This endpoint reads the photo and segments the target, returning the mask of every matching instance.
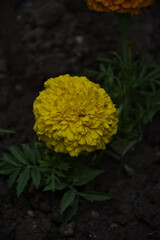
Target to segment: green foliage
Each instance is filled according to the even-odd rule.
[[[71,189],[64,193],[64,194],[61,201],[60,208],[60,213],[62,214],[66,209],[66,208],[70,206],[71,207],[70,210],[65,217],[64,222],[62,223],[66,223],[71,220],[76,213],[78,206],[79,199],[81,198],[91,202],[96,201],[110,200],[111,198],[110,196],[104,193],[88,191],[80,192],[76,190],[76,189],[72,187]]]
[[[100,175],[100,174],[104,172],[103,170],[96,170],[89,168],[76,168],[78,169],[74,169],[73,178],[73,185],[76,186],[81,186],[86,184],[91,181],[96,177]]]
[[[78,206],[79,199],[84,199],[91,202],[96,201],[109,200],[110,198],[107,194],[103,193],[89,191],[87,192],[82,192],[77,190],[76,188],[80,186],[83,186],[90,182],[96,177],[103,173],[104,172],[103,170],[99,170],[93,169],[88,166],[84,167],[84,165],[83,161],[75,161],[78,159],[73,159],[76,163],[71,171],[71,173],[68,179],[68,186],[70,189],[66,192],[65,192],[61,201],[60,208],[60,212],[63,213],[66,209],[66,208],[70,206],[71,208],[69,212],[67,214],[64,220],[64,224],[65,223],[71,219],[75,214],[77,210]]]
[[[22,170],[18,178],[17,183],[17,196],[19,197],[21,193],[22,193],[28,182],[30,175],[30,169],[28,168],[24,168],[26,169]]]
[[[41,156],[38,150],[38,149],[35,148],[25,144],[21,144],[21,149],[16,146],[12,146],[8,147],[9,153],[3,153],[0,164],[0,174],[10,174],[8,181],[8,184],[10,188],[16,181],[17,183],[17,196],[20,196],[27,184],[30,178],[32,179],[33,183],[33,184],[37,189],[40,185],[41,171],[41,166],[40,168],[39,161],[41,160]]]
[[[15,133],[15,131],[9,130],[4,129],[0,128],[0,134],[11,134]]]
[[[63,196],[61,201],[60,208],[60,213],[63,214],[64,210],[69,206],[71,205],[74,200],[76,196],[76,191],[73,189],[69,189],[71,190],[66,191]]]
[[[133,60],[131,53],[129,50],[128,60],[124,62],[122,58],[116,53],[112,51],[112,57],[108,59],[106,58],[102,58],[98,59],[99,63],[99,71],[88,71],[84,74],[94,77],[96,81],[102,85],[110,96],[113,101],[117,106],[120,110],[119,123],[119,128],[118,133],[111,144],[108,152],[113,156],[117,158],[122,158],[125,154],[134,144],[140,140],[143,134],[143,129],[145,124],[152,120],[155,115],[160,109],[160,66],[154,63],[150,60],[143,59]]]
[[[66,215],[64,219],[63,224],[65,224],[70,221],[73,217],[73,215],[74,217],[76,213],[78,208],[78,199],[77,197],[75,201],[73,201],[70,211],[66,214]]]
[[[90,192],[86,191],[88,192],[80,192],[79,195],[83,198],[87,200],[92,202],[94,201],[98,201],[107,200],[111,199],[111,197],[104,193],[96,192]]]
[[[44,191],[50,191],[63,190],[64,192],[60,205],[60,213],[63,214],[69,207],[69,211],[65,213],[64,223],[70,221],[75,214],[78,208],[79,200],[84,199],[92,202],[93,201],[108,200],[109,196],[105,194],[93,192],[87,192],[79,191],[77,188],[84,186],[105,171],[93,169],[89,166],[85,166],[84,162],[88,162],[83,157],[73,158],[64,154],[58,154],[53,151],[46,148],[44,144],[35,142],[32,146],[26,144],[22,144],[21,147],[14,146],[10,146],[7,153],[3,153],[2,157],[0,159],[0,174],[9,175],[8,182],[8,186],[11,187],[14,183],[16,186],[17,196],[19,197],[24,190],[28,185],[32,186],[32,191],[34,188],[38,189],[40,188]]]

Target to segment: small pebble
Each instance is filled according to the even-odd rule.
[[[118,226],[118,224],[116,223],[111,223],[110,226],[110,228],[114,229],[112,228],[117,228]]]
[[[91,210],[91,215],[96,218],[97,218],[99,217],[99,213],[98,212],[93,210],[92,212]]]
[[[124,165],[124,169],[129,176],[132,177],[135,175],[135,170],[131,167],[126,164]]]
[[[35,215],[35,214],[32,210],[28,210],[27,213],[29,216],[34,217]]]
[[[78,44],[81,44],[84,40],[83,36],[77,36],[76,35],[75,40]]]

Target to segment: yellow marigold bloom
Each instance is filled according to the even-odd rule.
[[[128,13],[132,15],[138,14],[141,12],[141,8],[146,7],[154,3],[154,0],[86,0],[88,7],[92,10],[100,11],[105,12],[114,11],[118,13]]]
[[[34,102],[33,106],[33,110],[35,117],[35,122],[34,129],[38,136],[38,139],[44,141],[49,148],[53,147],[56,152],[68,153],[72,156],[77,156],[81,153],[86,152],[91,152],[97,149],[105,149],[106,144],[111,140],[112,135],[116,134],[117,130],[119,109],[116,109],[110,98],[103,88],[101,88],[99,84],[96,84],[90,81],[85,77],[80,77],[76,76],[72,77],[67,74],[54,78],[50,78],[44,83],[45,89],[41,92]]]

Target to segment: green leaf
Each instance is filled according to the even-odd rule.
[[[104,77],[104,73],[100,73],[96,78],[97,81],[99,81]]]
[[[55,181],[59,181],[57,177],[55,175],[53,171],[52,174],[45,180],[46,184],[45,189],[44,187],[43,191],[53,190],[51,191],[54,192],[56,188],[56,184],[57,182]]]
[[[104,172],[103,170],[95,170],[91,169],[87,168],[89,169],[81,169],[83,170],[77,169],[79,170],[75,172],[73,181],[73,185],[75,186],[79,186],[84,185],[91,181],[96,177]]]
[[[46,185],[47,183],[48,185],[51,181],[51,176],[47,177],[49,178],[45,178]]]
[[[60,177],[65,178],[66,176],[61,172],[57,170],[55,170],[56,175]]]
[[[122,155],[122,157],[135,145],[139,140],[140,142],[141,136],[140,139],[136,139],[132,141],[129,141],[128,144],[127,143],[123,150]]]
[[[127,139],[122,138],[124,139],[115,139],[110,145],[111,149],[112,150],[107,152],[108,154],[109,155],[116,158],[116,159],[121,160],[125,155],[137,142],[141,140],[141,136],[140,135],[138,139],[131,140]]]
[[[33,183],[37,189],[38,189],[38,188],[40,184],[41,177],[40,170],[38,167],[34,167],[36,168],[32,168],[31,172],[31,176],[33,181]]]
[[[139,74],[139,77],[138,77],[140,81],[143,81],[145,76],[147,73],[148,68],[148,64],[143,64],[142,68]]]
[[[54,190],[61,190],[67,187],[67,184],[66,184],[62,182],[55,182],[55,186]],[[51,189],[53,189],[51,183],[49,184],[48,185],[44,187],[43,191],[53,190]]]
[[[97,201],[108,200],[112,198],[108,195],[104,193],[98,192],[89,192],[85,191],[87,192],[79,192],[78,194],[83,198],[87,200],[93,202],[93,201]]]
[[[22,193],[28,182],[30,175],[30,170],[31,169],[27,168],[23,170],[19,176],[18,180],[17,181],[17,196],[19,197],[21,193]]]
[[[76,214],[78,207],[78,198],[73,204],[73,205],[71,209],[65,217],[63,223],[63,224],[67,224]]]
[[[112,64],[113,62],[113,60],[109,58],[110,59],[104,58],[98,58],[97,61],[99,61],[104,62],[108,64],[108,63]]]
[[[10,175],[10,176],[7,182],[8,182],[9,189],[11,187],[16,180],[18,176],[21,169],[17,169],[11,174]]]
[[[4,168],[0,167],[0,174],[6,175],[10,174],[14,171],[16,170],[14,169],[18,169],[14,167],[12,168],[11,169],[11,165],[7,165],[9,166],[6,168]]]
[[[17,167],[19,166],[19,163],[16,162],[16,159],[12,158],[12,156],[10,154],[4,153],[1,159],[6,162]]]
[[[67,184],[66,184],[62,182],[58,183],[56,182],[55,190],[56,189],[57,190],[61,190],[67,187]]]
[[[51,184],[50,184],[46,186],[45,186],[43,190],[44,191],[48,191],[52,190]]]
[[[60,205],[60,214],[62,215],[65,209],[70,205],[71,205],[75,198],[76,194],[74,189],[71,189],[66,192],[65,193],[62,198]]]
[[[35,158],[33,150],[30,146],[26,144],[23,144],[21,145],[24,153],[27,159],[31,162],[35,164]]]
[[[4,129],[0,128],[0,134],[11,134],[15,133],[15,131],[9,130]]]
[[[86,69],[84,75],[90,76],[94,76],[99,74],[99,72],[97,71]]]
[[[23,153],[18,147],[14,146],[11,146],[8,148],[12,154],[15,158],[16,159],[21,163],[25,165],[27,164],[27,159],[26,161],[25,157]]]
[[[39,163],[41,159],[41,156],[39,150],[36,148],[33,149],[34,159],[36,159],[32,162],[37,163],[35,162]]]
[[[106,73],[107,70],[105,65],[102,63],[100,63],[99,66],[100,70],[105,73]]]
[[[154,70],[150,71],[151,72],[147,74],[147,78],[150,79],[155,78],[159,78],[160,76],[160,67],[155,68]]]

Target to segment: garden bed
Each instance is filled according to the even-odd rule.
[[[118,240],[156,240],[160,239],[160,124],[160,114],[157,115],[152,123],[148,124],[144,130],[143,140],[135,145],[133,149],[124,157],[123,164],[105,155],[97,167],[106,171],[95,180],[95,187],[97,191],[107,192],[112,196],[111,200],[99,203],[84,203],[80,204],[77,214],[69,224],[62,226],[62,217],[59,213],[59,207],[61,195],[56,193],[36,191],[30,193],[26,190],[17,200],[15,186],[10,189],[7,188],[7,178],[0,175],[0,240],[48,240],[52,239],[59,240]],[[88,10],[85,2],[78,0],[60,0],[34,1],[25,1],[23,5],[15,1],[17,19],[20,26],[22,41],[28,60],[28,65],[23,75],[15,75],[7,70],[1,43],[0,54],[0,79],[1,83],[0,94],[0,127],[16,131],[15,135],[0,135],[0,150],[1,154],[11,144],[29,143],[35,136],[33,129],[34,119],[32,111],[33,101],[43,87],[43,82],[48,78],[67,73],[72,74],[82,73],[87,68],[93,69],[97,67],[96,58],[109,56],[109,51],[120,51],[120,40],[118,24],[114,15],[110,13],[102,13],[92,12]],[[160,21],[159,17],[160,3],[156,2],[154,6],[147,9],[139,16],[132,17],[132,24],[130,38],[133,43],[133,48],[140,56],[153,57],[156,62],[160,64]]]

